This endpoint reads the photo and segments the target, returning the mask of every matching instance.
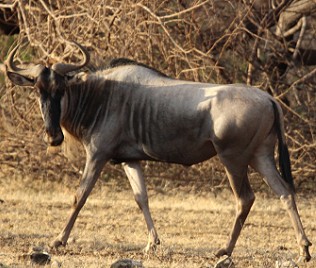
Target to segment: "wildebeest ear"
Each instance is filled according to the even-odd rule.
[[[34,80],[19,74],[12,72],[8,71],[7,74],[7,75],[12,82],[16,85],[23,86],[34,86],[35,83]]]

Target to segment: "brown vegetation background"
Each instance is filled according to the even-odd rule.
[[[80,54],[68,41],[77,41],[89,50],[96,65],[101,65],[115,57],[127,57],[152,66],[172,77],[211,83],[243,83],[257,86],[273,95],[282,105],[285,115],[286,134],[290,151],[300,213],[308,236],[315,245],[316,237],[315,215],[316,123],[316,0],[159,0],[0,0],[0,69],[11,47],[22,42],[16,61],[50,64],[58,61],[79,62]],[[234,217],[234,200],[230,192],[223,168],[215,158],[190,168],[149,162],[142,163],[147,177],[150,205],[162,243],[154,256],[142,255],[141,250],[146,244],[145,222],[133,198],[127,181],[120,166],[107,165],[89,200],[81,212],[66,249],[51,255],[65,267],[109,267],[115,260],[126,257],[143,261],[145,267],[207,267],[216,261],[211,254],[225,243]],[[48,244],[63,226],[84,163],[84,154],[74,150],[75,158],[72,162],[63,155],[62,150],[47,148],[42,138],[44,129],[37,101],[37,91],[14,86],[0,73],[0,267],[30,267],[27,253],[32,246]],[[251,184],[256,187],[257,199],[236,246],[233,256],[236,267],[277,267],[276,262],[297,259],[298,251],[290,221],[279,201],[272,198],[261,178],[250,171]],[[315,248],[311,247],[312,261],[299,267],[315,267]]]
[[[81,0],[77,1],[55,0],[10,1],[0,1],[1,46],[0,61],[4,61],[10,46],[20,42],[25,45],[20,49],[19,60],[49,64],[59,61],[77,62],[81,56],[67,41],[74,40],[86,47],[92,55],[94,62],[105,62],[116,57],[127,57],[152,66],[172,77],[212,83],[244,83],[257,86],[273,95],[282,104],[285,114],[287,139],[289,144],[295,181],[299,189],[311,189],[315,188],[316,146],[315,138],[316,106],[315,100],[316,54],[316,23],[315,18],[316,4],[314,0],[265,1],[181,0],[174,1],[126,0]],[[42,123],[36,100],[36,92],[12,86],[8,81],[3,79],[0,88],[0,161],[1,165],[0,174],[4,176],[31,175],[37,178],[42,176],[40,171],[45,170],[45,178],[61,179],[65,176],[78,176],[79,164],[69,165],[66,159],[60,154],[48,154],[41,137],[43,132]],[[192,184],[193,190],[205,187],[214,189],[226,183],[223,171],[216,159],[187,169],[173,165],[167,167],[163,164],[144,163],[145,171],[152,180],[163,185],[172,183],[178,186]],[[106,180],[121,177],[122,173],[120,167],[107,165],[102,178]],[[254,179],[254,184],[260,186],[263,181]],[[17,34],[12,37],[10,33]]]

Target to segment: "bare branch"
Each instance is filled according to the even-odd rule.
[[[304,16],[300,19],[301,23],[301,28],[298,40],[296,43],[296,45],[295,49],[293,53],[293,59],[296,59],[298,55],[298,52],[302,42],[306,28],[306,16]]]
[[[159,18],[162,20],[166,19],[170,19],[174,17],[178,17],[182,15],[192,11],[203,6],[208,3],[209,3],[209,0],[205,0],[207,1],[202,2],[199,4],[194,5],[190,8],[183,10],[179,12],[168,15],[162,16]]]
[[[1,4],[0,2],[0,9],[11,9],[11,10],[15,9],[16,6],[18,2],[18,0],[14,0],[12,4]]]

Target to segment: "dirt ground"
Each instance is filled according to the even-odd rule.
[[[208,191],[192,192],[187,189],[158,189],[149,185],[150,206],[162,244],[155,253],[144,255],[141,249],[146,246],[147,238],[145,224],[143,217],[133,199],[132,193],[124,183],[120,184],[113,180],[99,181],[75,224],[68,246],[58,252],[49,251],[53,261],[57,261],[63,267],[108,267],[118,259],[127,258],[141,261],[145,267],[207,267],[217,262],[212,253],[224,244],[230,230],[234,215],[234,199],[229,189],[220,190],[217,194]],[[67,217],[72,201],[72,195],[74,191],[70,185],[69,178],[60,181],[40,180],[29,177],[0,177],[0,209],[1,213],[0,226],[0,267],[30,267],[29,260],[22,256],[35,246],[45,246],[59,233]],[[275,267],[276,261],[296,260],[298,256],[298,250],[289,218],[278,199],[269,193],[259,193],[233,254],[233,261],[237,267]],[[298,205],[307,234],[312,242],[316,240],[316,216],[315,205],[316,197],[298,194]],[[310,263],[300,265],[300,267],[316,267],[316,252],[313,246],[311,252],[313,258]],[[78,180],[74,180],[73,185],[77,184]]]

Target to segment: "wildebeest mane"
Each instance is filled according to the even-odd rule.
[[[153,71],[159,75],[164,77],[168,77],[167,75],[160,71],[150,66],[136,61],[131,59],[125,58],[119,58],[111,59],[111,60],[107,62],[99,59],[100,58],[96,58],[91,61],[88,66],[88,70],[92,72],[100,71],[117,67],[131,65],[135,65],[143,67]]]
[[[109,68],[113,68],[121,66],[130,65],[136,65],[141,66],[145,68],[149,69],[164,77],[168,77],[167,75],[156,69],[152,67],[142,63],[126,58],[117,58],[110,61]]]

